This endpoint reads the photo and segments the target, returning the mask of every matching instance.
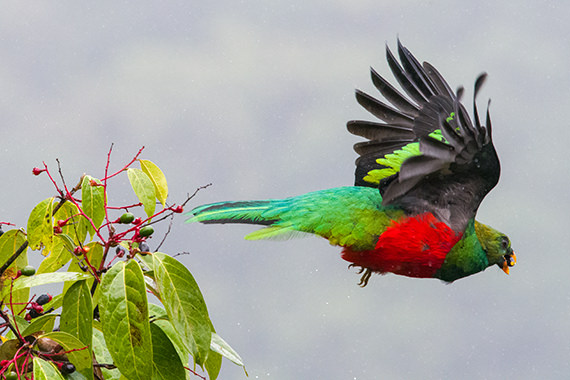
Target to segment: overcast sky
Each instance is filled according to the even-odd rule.
[[[515,7],[499,1],[288,1],[194,1],[4,2],[0,14],[0,112],[4,202],[0,203],[0,219],[24,226],[32,206],[54,193],[47,178],[31,176],[31,169],[45,160],[52,168],[59,157],[68,182],[73,184],[83,172],[101,178],[108,148],[114,142],[113,164],[117,169],[145,145],[144,157],[160,165],[170,181],[170,202],[180,202],[199,185],[214,183],[195,198],[193,205],[215,201],[282,197],[353,183],[355,137],[346,133],[345,124],[349,119],[370,118],[353,100],[355,87],[374,93],[369,77],[369,66],[391,79],[384,57],[385,42],[395,49],[397,35],[418,59],[434,64],[454,88],[463,83],[469,105],[473,81],[482,70],[490,74],[479,101],[491,98],[494,139],[502,164],[501,182],[484,200],[477,218],[509,234],[519,261],[507,277],[497,267],[447,286],[437,280],[413,279],[391,275],[373,277],[365,290],[357,287],[358,277],[339,256],[340,249],[316,238],[276,242],[245,242],[242,237],[255,227],[186,225],[180,215],[163,250],[168,253],[191,252],[183,258],[202,288],[216,330],[243,356],[251,379],[506,378],[568,378],[570,341],[567,232],[569,207],[568,116],[570,79],[569,2],[520,0]],[[116,181],[109,197],[118,204],[133,200],[123,179]],[[243,371],[225,360],[220,379],[243,379]]]

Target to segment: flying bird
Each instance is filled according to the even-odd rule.
[[[341,257],[360,269],[360,285],[365,286],[373,273],[389,273],[420,278],[436,278],[448,283],[482,271],[495,264],[507,274],[516,261],[509,238],[501,232],[474,219],[484,196],[499,182],[500,164],[493,142],[488,102],[485,123],[481,122],[476,103],[476,97],[487,76],[484,72],[475,80],[472,121],[460,99],[464,91],[460,86],[455,93],[438,71],[428,62],[420,63],[398,39],[397,48],[399,61],[386,45],[387,63],[402,90],[398,89],[371,68],[371,80],[385,102],[356,89],[356,101],[380,121],[353,120],[347,123],[348,132],[368,139],[353,145],[357,155],[354,185],[312,192],[284,199],[211,203],[194,208],[187,222],[216,223],[242,223],[266,226],[247,235],[246,239],[253,240],[287,236],[299,232],[314,234],[326,238],[333,245],[342,247]]]

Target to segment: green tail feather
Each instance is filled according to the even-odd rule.
[[[304,236],[308,236],[308,234],[298,231],[292,226],[281,226],[276,224],[271,226],[266,227],[253,232],[245,236],[245,240],[260,240],[264,239],[277,240],[284,240],[297,237]]]
[[[187,220],[188,223],[194,222],[222,224],[229,223],[266,225],[267,227],[253,232],[247,235],[245,239],[250,240],[254,240],[280,238],[287,238],[300,232],[290,223],[288,223],[281,219],[280,214],[290,208],[291,199],[283,200],[250,201],[228,202],[223,202],[205,205],[195,208],[191,212],[194,216]]]
[[[276,238],[287,238],[298,233],[312,233],[328,239],[331,244],[351,247],[359,249],[373,249],[378,237],[392,221],[402,215],[403,211],[390,208],[386,209],[381,204],[382,200],[377,189],[365,187],[342,187],[308,193],[300,196],[278,200],[223,202],[199,206],[191,211],[192,217],[186,222],[217,223],[239,223],[265,225],[263,229],[253,232],[245,237],[249,240]]]
[[[186,221],[189,222],[215,223],[237,223],[254,224],[269,225],[275,222],[276,219],[263,218],[263,214],[271,207],[270,201],[253,201],[249,202],[245,201],[243,202],[222,202],[204,205],[193,209],[190,213],[195,215]]]

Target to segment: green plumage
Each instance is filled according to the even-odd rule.
[[[390,225],[391,221],[401,217],[403,212],[394,208],[382,206],[382,199],[376,189],[365,187],[340,187],[305,194],[280,200],[273,200],[242,202],[221,202],[195,208],[192,212],[195,216],[189,219],[188,222],[243,223],[268,224],[267,227],[249,234],[245,239],[254,240],[286,236],[295,232],[303,232],[315,234],[327,238],[332,245],[349,246],[359,250],[373,249],[381,233]]]
[[[471,221],[468,226],[461,240],[455,244],[449,253],[448,253],[442,266],[434,277],[439,278],[445,281],[452,281],[484,270],[490,265],[488,256],[482,246],[478,237],[475,232],[475,221]]]

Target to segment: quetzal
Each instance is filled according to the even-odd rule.
[[[222,202],[204,205],[192,210],[189,222],[258,224],[266,227],[245,236],[251,240],[279,237],[297,232],[316,234],[329,240],[330,244],[342,247],[342,258],[360,268],[362,275],[360,285],[366,285],[372,273],[393,273],[410,277],[435,278],[448,282],[482,271],[491,265],[498,265],[506,274],[516,261],[509,238],[504,234],[474,219],[483,197],[497,184],[500,174],[500,164],[492,140],[488,103],[484,126],[480,121],[475,98],[486,77],[483,73],[475,80],[473,102],[473,122],[461,101],[462,86],[454,93],[438,71],[426,61],[422,65],[398,39],[399,63],[387,45],[386,54],[389,67],[407,97],[371,68],[372,82],[391,106],[357,89],[356,96],[358,103],[381,121],[348,121],[348,132],[368,139],[353,146],[359,157],[356,161],[355,185],[313,192],[289,198],[252,201]]]

